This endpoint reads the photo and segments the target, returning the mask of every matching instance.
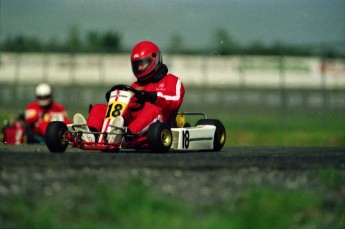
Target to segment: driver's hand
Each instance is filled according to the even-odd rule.
[[[139,109],[140,105],[140,104],[137,99],[136,97],[132,97],[130,102],[129,105],[130,109]]]
[[[142,90],[138,91],[135,95],[135,96],[137,99],[139,103],[149,102],[153,104],[156,101],[157,97],[157,93],[155,92],[149,92]]]

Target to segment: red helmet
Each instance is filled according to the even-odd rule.
[[[147,81],[152,77],[154,76],[156,72],[160,69],[163,64],[160,50],[158,46],[152,42],[148,41],[143,41],[135,45],[131,53],[131,58],[132,70],[137,79],[142,82]]]

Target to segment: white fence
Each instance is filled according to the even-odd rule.
[[[318,58],[285,57],[235,56],[226,57],[218,56],[171,56],[167,55],[162,58],[168,66],[170,72],[180,77],[186,86],[207,87],[228,87],[251,88],[274,88],[297,89],[301,88],[314,89],[345,89],[345,60],[338,60],[322,61]],[[132,73],[128,54],[115,55],[103,54],[63,54],[39,53],[25,54],[1,53],[0,84],[36,84],[43,81],[56,85],[101,85],[128,84],[135,80]]]

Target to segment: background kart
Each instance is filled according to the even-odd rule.
[[[70,143],[73,147],[85,150],[97,150],[111,152],[115,152],[121,149],[126,149],[149,150],[152,152],[166,152],[171,149],[176,150],[205,150],[218,151],[222,149],[225,143],[226,137],[226,131],[221,121],[214,119],[208,119],[206,114],[186,112],[177,114],[176,120],[167,123],[159,122],[152,123],[149,127],[147,133],[143,135],[128,134],[126,133],[122,134],[122,139],[120,143],[108,142],[109,135],[113,135],[114,129],[118,128],[112,124],[112,122],[117,116],[121,116],[131,108],[128,106],[132,97],[138,95],[138,91],[130,86],[124,85],[116,85],[111,93],[108,104],[108,108],[101,132],[82,131],[81,129],[85,128],[86,124],[70,124],[66,125],[64,122],[58,121],[51,122],[48,126],[45,138],[47,147],[51,152],[56,153],[64,152]],[[198,120],[194,127],[185,122],[185,115],[202,115],[203,119]],[[94,142],[87,142],[82,139],[83,134],[93,134],[99,138]],[[145,103],[141,103],[138,109],[143,107]]]

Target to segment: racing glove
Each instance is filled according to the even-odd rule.
[[[152,103],[152,104],[156,101],[157,97],[157,93],[155,92],[148,92],[143,90],[139,90],[141,91],[137,91],[139,92],[135,94],[137,95],[135,95],[139,103],[148,102]]]

